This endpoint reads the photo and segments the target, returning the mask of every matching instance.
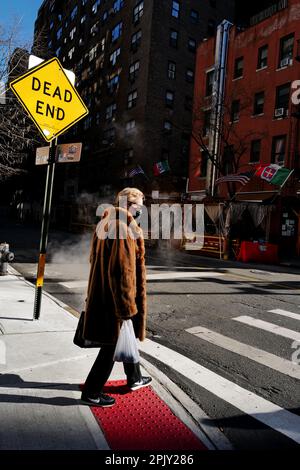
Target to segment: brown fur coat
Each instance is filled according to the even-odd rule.
[[[105,344],[114,344],[117,339],[123,319],[132,319],[136,337],[142,341],[145,337],[147,309],[146,296],[146,285],[145,252],[143,234],[130,212],[124,209],[117,207],[114,212],[111,208],[105,211],[94,233],[91,247],[90,260],[90,271],[85,314],[84,331],[85,338]],[[117,234],[114,240],[110,237],[104,238],[105,231],[111,235]],[[124,239],[120,238],[120,234],[124,232],[128,229],[127,236],[123,234]],[[134,237],[130,237],[129,230]]]

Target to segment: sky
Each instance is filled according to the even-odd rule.
[[[37,12],[43,1],[44,0],[0,0],[1,4],[1,8],[0,25],[8,29],[16,20],[19,24],[19,33],[17,39],[21,46],[26,44],[32,41],[33,37],[34,28],[34,24],[37,14]]]

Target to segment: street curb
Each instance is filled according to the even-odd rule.
[[[209,450],[234,450],[233,446],[223,433],[215,426],[210,426],[205,422],[214,422],[194,401],[163,373],[148,361],[142,357],[140,361],[142,366],[152,377],[154,384],[153,388],[157,391],[159,396],[169,407],[172,411],[198,438]]]

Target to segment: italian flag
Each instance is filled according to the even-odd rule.
[[[281,186],[288,178],[293,171],[293,170],[288,169],[280,166],[276,164],[271,164],[267,165],[260,165],[257,169],[255,175],[268,182],[274,185],[278,185]]]
[[[169,164],[167,160],[165,160],[154,164],[153,171],[154,175],[157,176],[158,176],[163,173],[170,170]]]

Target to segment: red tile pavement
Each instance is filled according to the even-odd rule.
[[[170,409],[158,396],[151,387],[146,387],[135,391],[131,391],[127,388],[125,379],[124,380],[109,381],[104,388],[103,392],[115,398],[117,403],[111,408],[90,407],[104,433],[109,446],[113,450],[167,450],[187,451],[206,450],[204,444],[174,415]]]

